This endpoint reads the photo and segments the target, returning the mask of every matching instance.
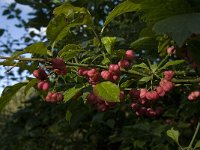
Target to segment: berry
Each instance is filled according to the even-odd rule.
[[[48,102],[54,102],[54,99],[52,99],[53,92],[48,92],[47,96],[45,97],[45,101]]]
[[[156,100],[160,97],[159,96],[156,91],[148,91],[146,94],[146,99],[151,100]]]
[[[52,92],[48,92],[47,96],[45,97],[45,101],[48,102],[54,103],[55,102],[59,102],[63,100],[63,96],[61,92],[54,92],[56,93]]]
[[[145,105],[147,101],[146,99],[139,99],[140,104]]]
[[[130,64],[128,60],[121,60],[118,62],[118,66],[120,66],[122,68],[128,68]]]
[[[43,84],[42,90],[45,91],[47,91],[49,88],[49,83],[45,81]]]
[[[110,80],[111,78],[111,73],[108,71],[102,71],[101,73],[101,77],[105,80]]]
[[[88,77],[92,77],[97,76],[95,75],[99,73],[98,72],[96,68],[93,68],[87,71],[87,75]]]
[[[132,103],[131,106],[132,109],[137,110],[140,108],[138,104],[136,103]]]
[[[46,80],[48,76],[45,71],[46,70],[40,69],[35,70],[33,72],[33,76],[34,76],[39,80]]]
[[[78,75],[80,76],[84,76],[84,71],[85,73],[86,69],[82,67],[81,67],[79,68],[78,69]]]
[[[108,108],[108,106],[104,105],[106,104],[100,103],[102,104],[98,103],[97,105],[97,109],[102,112],[106,111]]]
[[[171,54],[175,54],[176,50],[174,46],[169,47],[167,49],[167,53],[171,55]]]
[[[139,108],[140,115],[141,114],[146,114],[147,109],[145,108],[147,107],[143,107]]]
[[[38,88],[39,89],[45,91],[47,91],[49,88],[49,83],[46,81],[40,81],[37,86]]]
[[[52,64],[54,71],[58,74],[65,75],[67,72],[67,68],[66,68],[64,60],[61,58],[55,58],[53,59],[52,60]]]
[[[115,64],[110,64],[109,68],[109,72],[116,74],[119,74],[120,73],[120,69],[119,65]]]
[[[142,99],[146,98],[147,89],[140,89],[140,98]]]
[[[160,85],[163,89],[165,92],[169,92],[173,87],[173,83],[165,79],[162,79],[159,84],[160,84]]]
[[[93,85],[97,84],[98,83],[100,79],[100,75],[97,69],[95,68],[93,68],[87,71],[87,75],[89,78],[89,83]]]
[[[140,117],[142,114],[138,111],[135,112],[135,113],[137,117]]]
[[[149,117],[155,117],[156,116],[156,112],[151,108],[147,108],[146,115]]]
[[[127,50],[125,53],[125,59],[128,60],[133,60],[134,59],[134,55],[135,55],[133,51],[131,50]]]
[[[159,85],[156,89],[157,94],[161,97],[162,97],[166,94],[165,93],[164,89],[160,86]]]
[[[174,72],[170,70],[166,71],[164,73],[164,78],[169,81],[171,81],[172,77],[173,79],[174,73]]]
[[[196,99],[200,98],[200,91],[194,91],[190,93],[188,97],[189,100],[192,101],[196,100]]]
[[[88,103],[92,104],[96,104],[97,103],[96,98],[96,97],[93,93],[89,93],[87,96],[87,99]]]
[[[53,60],[52,58],[52,63],[53,69],[57,69],[62,70],[64,67],[65,69],[65,63],[63,59],[61,58],[54,58]]]
[[[136,99],[138,99],[140,96],[140,90],[133,89],[132,88],[129,92],[130,97]]]
[[[56,95],[56,101],[61,102],[63,100],[63,96],[61,92],[57,92]]]
[[[191,94],[192,96],[196,98],[200,97],[200,92],[198,91],[193,91]]]
[[[113,82],[117,82],[118,81],[120,77],[118,75],[112,74],[111,77],[111,81]]]

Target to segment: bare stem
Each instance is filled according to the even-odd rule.
[[[91,64],[83,64],[68,62],[66,62],[66,65],[70,66],[85,67],[93,67],[102,69],[106,69],[107,71],[108,67],[108,66],[99,65]],[[199,83],[200,81],[200,77],[196,77],[198,78],[186,79],[177,79],[175,77],[172,81],[172,82],[177,83]],[[19,58],[14,58],[14,60],[25,61],[33,61],[46,62],[51,61],[52,58],[27,58],[17,57]],[[121,69],[121,72],[123,72],[128,74],[132,74],[142,76],[148,76],[150,75],[140,72],[139,72],[135,70],[129,70]],[[12,59],[12,57],[0,56],[0,59]],[[185,74],[185,72],[177,72],[177,74]],[[51,66],[46,66],[49,67],[51,68]]]
[[[97,65],[91,64],[83,64],[68,62],[66,62],[66,65],[70,66],[85,67],[92,67],[104,69],[108,69],[108,66]],[[39,58],[25,58],[17,57],[19,58],[14,58],[14,60],[27,61],[33,61],[46,62],[51,61],[51,57],[50,59],[48,58],[49,59]],[[122,72],[130,74],[135,74],[141,76],[149,76],[145,74],[134,70],[128,70],[128,71],[124,69],[121,69]],[[10,57],[0,56],[0,59],[10,59],[13,57]],[[51,68],[51,66],[47,66],[47,68]]]
[[[27,58],[17,57],[19,58],[14,58],[14,60],[27,61],[37,61],[44,62],[48,61],[48,59],[38,58]],[[10,59],[13,57],[0,56],[0,59]]]
[[[172,79],[172,82],[177,83],[199,83],[200,81],[200,77],[197,78],[193,79],[195,78],[191,79],[174,79],[176,78]]]
[[[200,126],[200,122],[198,122],[195,132],[190,143],[188,147],[191,148],[192,148],[193,143],[199,130]]]

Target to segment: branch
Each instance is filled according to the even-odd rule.
[[[16,58],[13,58],[14,60],[27,61],[37,61],[44,62],[49,61],[49,59],[37,58],[25,58],[20,57]],[[13,57],[0,56],[0,59],[13,59],[11,58]]]
[[[104,69],[108,69],[108,66],[97,65],[91,64],[83,64],[68,62],[64,63],[69,66],[73,66],[84,67],[92,67]],[[13,58],[14,60],[25,61],[35,61],[44,62],[48,62],[49,60],[49,62],[53,59],[51,58],[46,59],[42,58],[23,58],[19,57],[17,58]],[[134,70],[130,70],[120,69],[121,71],[122,72],[130,74],[133,74],[141,76],[148,76],[148,75]],[[12,59],[12,57],[10,57],[0,56],[0,59]],[[51,66],[47,66],[47,68],[51,68]]]
[[[200,81],[200,77],[193,79],[174,79],[176,78],[172,79],[172,82],[177,83],[199,83]]]

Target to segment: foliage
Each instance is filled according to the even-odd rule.
[[[29,149],[41,149],[41,143],[45,143],[44,149],[118,149],[122,150],[137,149],[166,149],[185,148],[189,149],[199,147],[198,139],[199,121],[200,92],[199,57],[194,55],[198,53],[199,35],[199,8],[199,2],[186,0],[139,0],[131,0],[111,2],[103,1],[74,1],[70,3],[56,3],[49,1],[40,6],[39,1],[33,1],[19,0],[20,3],[31,5],[36,9],[45,8],[54,15],[51,19],[45,17],[44,23],[47,27],[46,36],[43,40],[30,45],[23,50],[9,57],[2,57],[5,61],[0,63],[5,66],[14,65],[19,66],[21,70],[29,70],[38,79],[27,78],[27,82],[18,84],[5,89],[0,102],[0,107],[3,108],[5,104],[21,86],[25,86],[25,94],[32,87],[36,89],[40,97],[33,98],[25,109],[18,112],[13,117],[16,122],[12,122],[5,127],[2,143],[4,149],[25,149],[30,145],[35,145]],[[9,141],[13,126],[19,126],[20,130]],[[18,57],[25,53],[32,53],[31,58],[24,58]],[[20,63],[29,61],[29,69]],[[21,120],[26,120],[25,125],[21,124]],[[42,26],[40,22],[33,27]],[[130,51],[130,47],[135,49]],[[28,114],[23,113],[28,110]],[[170,138],[176,142],[171,142]],[[197,127],[194,133],[195,125]]]

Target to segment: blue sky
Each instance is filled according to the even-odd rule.
[[[2,12],[3,12],[5,6],[9,5],[9,4],[14,2],[14,0],[0,0],[0,28],[7,29],[11,35],[13,39],[20,39],[26,32],[22,29],[15,27],[14,24],[17,23],[17,20],[13,19],[8,20],[5,16],[2,16]],[[29,14],[32,10],[33,11],[30,7],[18,4],[17,5],[16,7],[21,9],[22,10],[21,17],[25,19],[28,19],[28,12]],[[6,82],[8,81],[4,79],[0,81],[1,86],[4,85],[10,84],[11,85],[17,83],[13,81],[9,83]],[[0,42],[6,42],[7,36],[5,33],[4,35],[0,37]],[[0,69],[0,75],[6,76],[5,72],[5,68],[1,66]],[[0,93],[2,92],[3,88],[0,87]],[[10,79],[9,81],[11,81]],[[23,49],[23,46],[22,47]]]
[[[1,7],[7,6],[9,4],[14,2],[14,0],[0,0],[0,15],[1,15],[0,19],[1,25],[0,23],[0,28],[4,28],[8,29],[14,38],[19,38],[24,34],[24,30],[17,28],[14,26],[14,23],[18,22],[14,19],[7,20],[5,16],[2,16],[2,13],[4,9]],[[30,7],[23,5],[17,4],[17,6],[16,7],[21,9],[22,11],[21,16],[26,19],[28,18],[28,15],[26,15],[32,11],[31,7]]]

